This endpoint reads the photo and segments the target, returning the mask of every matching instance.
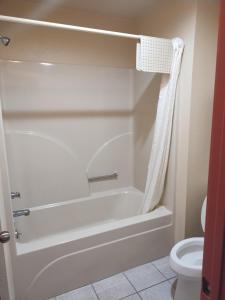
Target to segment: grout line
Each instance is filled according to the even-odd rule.
[[[136,292],[137,293],[138,293],[137,289],[135,287],[129,279],[125,273],[126,272],[122,273],[127,280],[134,289]]]
[[[138,290],[138,293],[146,290],[151,288],[162,284],[166,282],[169,282],[169,280],[165,280],[163,281],[162,281],[156,284],[154,284],[150,286],[140,290],[139,292]]]
[[[143,289],[139,290],[138,291],[129,279],[126,274],[123,273],[126,278],[135,290],[137,294],[138,293],[148,289],[161,284],[167,282],[171,285],[169,281],[170,279],[165,278],[165,276],[162,276],[166,279],[160,282],[149,286]]]
[[[144,300],[143,299],[139,293],[137,293],[137,294],[140,299],[140,300]]]
[[[128,295],[124,297],[117,299],[120,300],[124,300],[129,297],[133,295],[136,295],[137,293],[136,289],[135,288],[135,292]],[[100,300],[100,299],[94,286],[94,284],[91,284],[92,288],[93,288],[96,295],[98,299],[99,300]],[[123,273],[119,273],[117,274],[121,274]]]
[[[162,273],[164,272],[161,272],[152,262],[153,267],[165,278],[168,280],[170,280]]]
[[[167,278],[162,271],[161,271],[155,266],[154,266],[156,270],[158,270],[161,274],[162,276],[168,280],[170,280],[176,277],[178,276],[176,275],[175,275],[171,277]]]
[[[166,282],[168,282],[168,283],[171,287],[171,283],[170,285],[169,280],[165,280],[157,284],[155,284],[147,288],[143,289],[138,292],[138,296],[139,295],[141,299],[143,299],[141,295],[139,293],[152,288],[156,286],[160,285]]]
[[[164,283],[167,282],[168,282],[169,285],[171,286],[170,293],[172,297],[173,300],[174,298],[175,292],[175,288],[173,288],[173,286],[169,283],[169,280],[165,280],[167,281],[164,281],[149,288],[146,288],[140,291],[141,292],[146,290],[151,289],[151,288],[159,285],[159,286]],[[143,300],[142,296],[140,295],[139,295],[142,300]]]
[[[99,296],[98,295],[96,290],[95,289],[94,284],[91,284],[92,289],[93,289],[96,296],[98,300],[100,300]]]
[[[138,293],[139,298],[142,300],[143,300],[142,296]]]
[[[176,275],[175,275],[169,278],[166,277],[162,271],[160,271],[160,269],[154,264],[154,260],[152,263],[152,264],[157,271],[159,271],[162,276],[168,280],[172,279],[176,277],[178,276]]]
[[[134,292],[136,293],[133,293],[124,297],[123,297],[117,300],[125,300],[129,297],[134,295],[138,295],[139,297],[138,293]],[[1,300],[1,299],[0,298],[0,300]]]
[[[140,296],[138,292],[137,294],[140,299],[140,300],[144,299],[141,297],[141,294]]]

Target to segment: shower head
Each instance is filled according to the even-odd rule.
[[[10,42],[10,38],[9,38],[5,36],[0,35],[0,40],[1,42],[4,46],[8,46]]]

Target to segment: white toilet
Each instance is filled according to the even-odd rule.
[[[201,238],[194,238],[186,239],[176,244],[172,249],[170,255],[170,265],[172,269],[176,272],[178,276],[175,294],[174,300],[200,300],[201,285],[202,269],[203,253],[204,239],[202,236]],[[201,223],[204,232],[205,228],[206,204],[206,198],[202,206],[201,217]]]

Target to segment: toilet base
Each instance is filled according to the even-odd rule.
[[[200,300],[201,286],[201,278],[194,278],[194,279],[179,275],[178,278],[176,287],[174,300]]]

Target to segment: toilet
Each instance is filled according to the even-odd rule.
[[[170,265],[173,271],[177,273],[178,278],[176,287],[174,300],[199,300],[200,298],[201,287],[202,269],[204,239],[204,237],[198,237],[196,238],[191,238],[183,240],[177,243],[172,249],[170,255]],[[201,215],[201,221],[203,232],[205,229],[206,203],[206,198],[202,206]]]

